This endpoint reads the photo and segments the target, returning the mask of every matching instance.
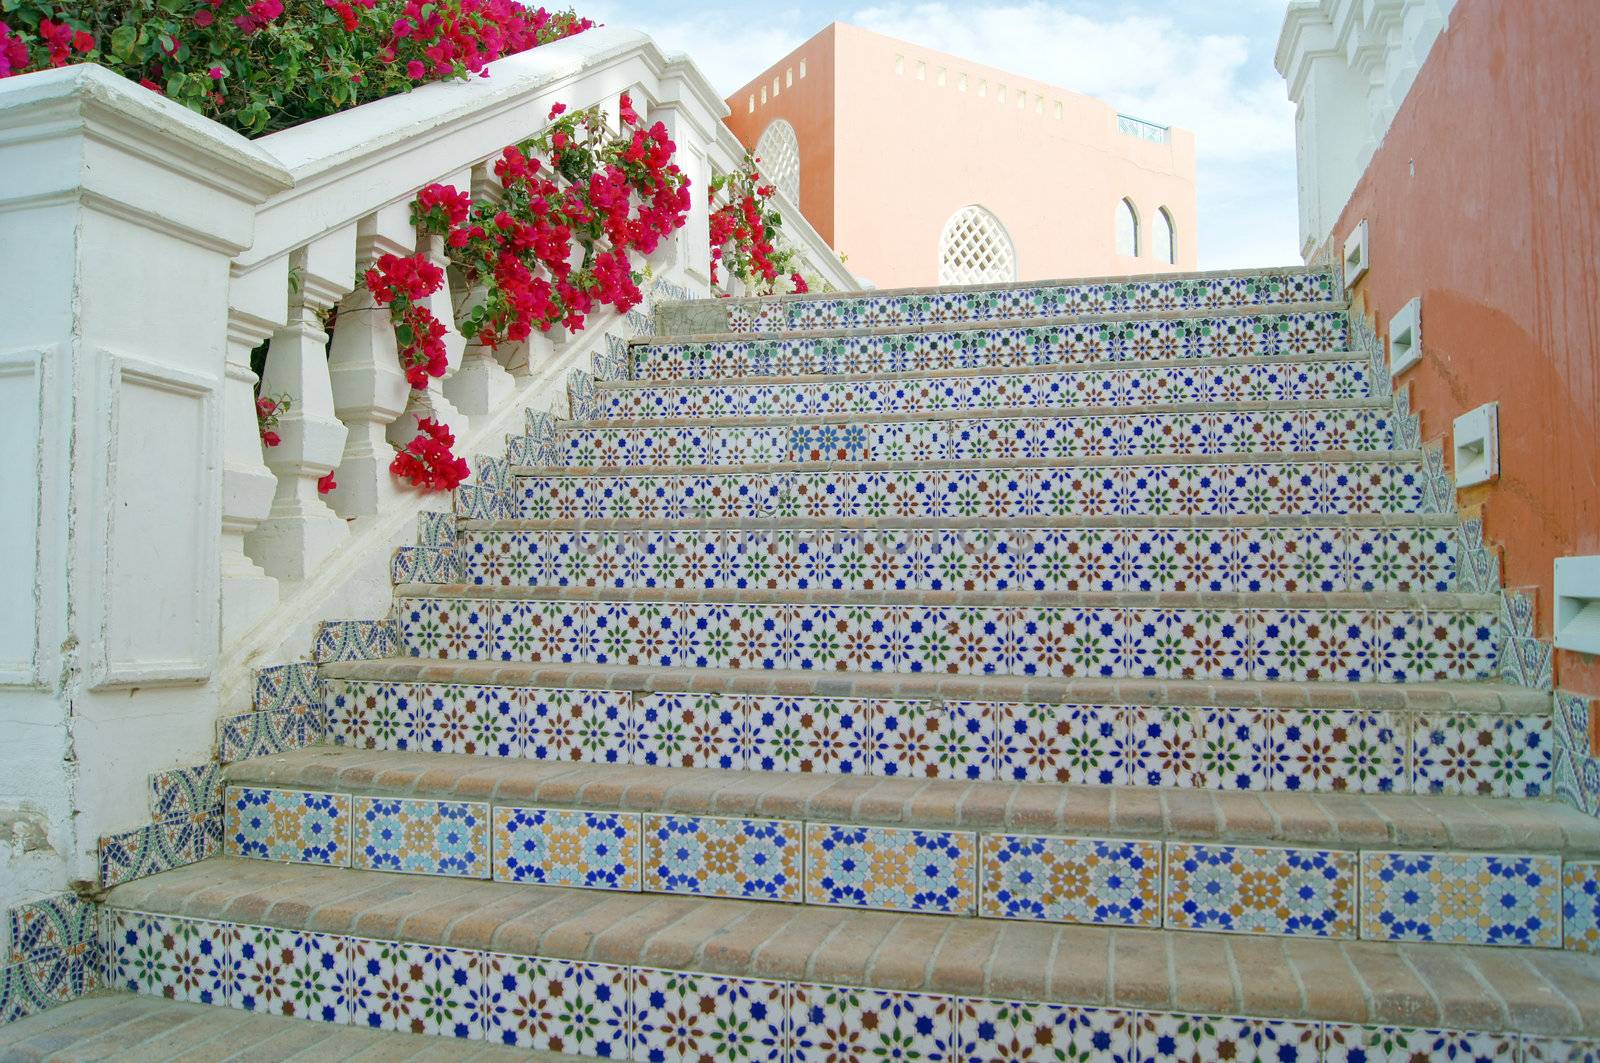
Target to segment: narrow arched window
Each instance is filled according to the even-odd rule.
[[[768,125],[759,138],[755,150],[759,169],[777,189],[798,207],[800,192],[800,158],[797,136],[792,125],[783,119],[777,119]]]
[[[1124,198],[1118,203],[1116,217],[1116,250],[1118,255],[1126,257],[1138,257],[1140,244],[1138,215],[1130,199]]]
[[[1177,261],[1175,224],[1168,209],[1163,206],[1158,209],[1157,221],[1156,246],[1157,253],[1166,263],[1175,265]]]
[[[1006,229],[997,217],[982,206],[968,205],[957,211],[944,226],[940,242],[939,283],[946,285],[956,285],[1003,282],[1017,280],[1017,266],[1014,246]]]

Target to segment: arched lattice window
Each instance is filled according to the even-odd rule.
[[[945,225],[940,239],[939,283],[947,285],[972,284],[1012,281],[1017,279],[1016,255],[1010,236],[998,218],[988,210],[978,205],[969,205],[958,210]]]
[[[1168,209],[1163,206],[1157,210],[1156,251],[1163,261],[1170,264],[1177,264],[1175,223]]]
[[[1116,250],[1118,255],[1126,257],[1137,257],[1140,249],[1139,218],[1131,200],[1125,198],[1118,203],[1116,217]]]
[[[794,128],[786,120],[778,119],[768,125],[758,140],[755,151],[760,171],[793,203],[799,205],[800,183],[800,159],[798,141]]]

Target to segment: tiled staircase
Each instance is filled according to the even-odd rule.
[[[1591,1059],[1600,1033],[1600,821],[1550,800],[1551,695],[1519,667],[1527,632],[1381,368],[1358,349],[1333,276],[1282,269],[1227,276],[686,305],[659,310],[658,321],[718,322],[720,333],[641,339],[573,382],[571,422],[530,416],[528,430],[395,560],[395,615],[386,621],[329,625],[315,682],[295,680],[332,741],[227,767],[223,856],[112,890],[110,980],[120,988],[350,1024],[480,1039],[556,1052],[641,1059],[1200,1060]]]

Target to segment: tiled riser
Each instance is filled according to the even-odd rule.
[[[913,372],[924,373],[963,369],[994,369],[1184,358],[1251,358],[1343,352],[1349,344],[1346,312],[1326,310],[1302,312],[970,329],[956,331],[676,343],[656,342],[630,347],[634,380],[710,379],[743,376],[827,375]]]
[[[535,760],[875,776],[1264,791],[1455,794],[1532,797],[1550,793],[1551,721],[1531,716],[1416,715],[1378,711],[1221,708],[1165,708],[836,698],[644,693],[420,683],[335,683],[331,708],[334,741],[354,748],[440,752]]]
[[[1274,681],[1446,681],[1486,679],[1496,674],[1499,620],[1493,613],[1476,611],[1251,609],[888,606],[554,601],[498,601],[483,599],[403,598],[396,601],[403,647],[412,656],[440,659],[922,674],[1247,679]]]
[[[75,999],[99,987],[103,964],[100,948],[99,906],[66,892],[0,912],[0,1001],[0,1025]]]
[[[1369,409],[1297,411],[1285,414],[1263,412],[1157,414],[1070,418],[998,418],[767,427],[710,426],[571,430],[559,433],[557,454],[565,465],[608,467],[728,466],[847,461],[967,461],[1243,454],[1269,454],[1385,451],[1393,448],[1387,412]]]
[[[1341,296],[1330,273],[1267,273],[1247,276],[1048,285],[850,297],[730,302],[728,309],[729,328],[742,332],[862,328],[991,320],[1013,320],[1095,314],[1209,311],[1335,300]]]
[[[503,1043],[539,1051],[640,1060],[732,1059],[770,1061],[1076,1059],[1148,1062],[1225,1059],[1305,1063],[1316,1060],[1444,1058],[1531,1062],[1580,1059],[1585,1045],[1527,1035],[1367,1027],[1323,1022],[1216,1017],[1032,1003],[780,982],[527,957],[118,911],[113,919],[109,982],[125,991],[331,1022]]]
[[[1454,528],[1295,528],[1111,529],[909,529],[695,530],[470,532],[457,558],[465,565],[459,579],[476,585],[538,587],[824,589],[847,590],[1333,592],[1362,591],[1453,591],[1458,583]]]
[[[848,519],[890,516],[925,518],[1074,516],[1399,514],[1437,511],[1426,491],[1422,462],[1404,459],[1376,459],[1364,461],[1230,462],[1172,465],[1087,466],[1064,469],[1042,467],[860,471],[837,469],[819,472],[585,476],[574,474],[519,476],[513,486],[521,517],[532,519],[660,519],[784,517]]]
[[[1346,939],[1398,940],[1561,947],[1562,863],[1556,856],[1327,850],[1199,844],[1177,841],[1056,837],[599,810],[566,810],[229,786],[227,853],[278,861],[547,885],[1057,922]]]
[[[619,418],[769,416],[812,416],[852,413],[902,413],[1010,408],[1040,409],[1192,403],[1295,402],[1365,399],[1371,396],[1371,368],[1365,360],[1283,364],[1246,362],[1198,367],[1184,365],[1123,369],[947,376],[879,381],[776,384],[705,384],[688,386],[610,387],[599,389],[597,417]]]

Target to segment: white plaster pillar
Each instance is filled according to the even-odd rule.
[[[397,345],[389,309],[378,306],[364,284],[360,284],[340,302],[328,362],[334,410],[348,430],[343,453],[335,474],[336,488],[324,498],[342,518],[376,514],[401,493],[388,468],[394,452],[385,436],[389,427],[406,408],[411,389],[399,364]],[[393,204],[363,219],[357,226],[356,261],[358,273],[383,254],[410,255],[415,235],[409,216],[409,204]]]
[[[257,377],[251,367],[251,352],[274,333],[287,317],[288,257],[283,255],[244,273],[234,266],[229,291],[227,376],[223,413],[224,456],[221,535],[222,637],[225,645],[240,637],[278,602],[279,584],[247,555],[245,539],[267,516],[277,487],[276,478],[264,461],[255,406]]]
[[[292,253],[288,322],[273,333],[261,382],[263,394],[290,396],[292,408],[279,419],[280,446],[266,450],[265,461],[277,477],[277,488],[268,517],[246,537],[251,555],[270,573],[282,579],[301,580],[311,576],[348,533],[344,521],[327,506],[318,490],[318,480],[341,462],[347,432],[334,410],[327,350],[328,338],[319,318],[354,286],[356,225],[349,225]]]
[[[647,126],[661,120],[676,146],[675,161],[690,180],[691,208],[683,227],[666,239],[649,259],[656,270],[676,270],[690,290],[701,295],[710,294],[709,210],[707,196],[711,171],[710,155],[723,128],[721,118],[727,112],[722,100],[713,98],[691,63],[684,58],[669,62],[659,78],[660,99],[645,97],[641,91],[634,94],[635,104]]]
[[[418,250],[446,271],[446,281],[437,292],[426,300],[429,309],[445,327],[444,341],[449,368],[444,378],[431,378],[426,388],[411,390],[405,412],[391,424],[387,438],[398,446],[405,446],[416,434],[416,421],[421,418],[430,418],[448,426],[459,441],[465,437],[469,419],[452,403],[444,387],[451,375],[460,368],[467,341],[457,329],[443,237],[418,233]]]
[[[93,65],[78,65],[0,80],[0,269],[0,441],[9,457],[0,468],[0,557],[0,812],[24,811],[46,836],[23,856],[0,848],[0,908],[19,890],[64,889],[69,880],[95,878],[97,837],[148,821],[147,775],[153,771],[208,759],[219,697],[212,682],[220,651],[224,440],[230,261],[254,240],[257,205],[290,185],[289,173],[261,148],[186,109]]]

